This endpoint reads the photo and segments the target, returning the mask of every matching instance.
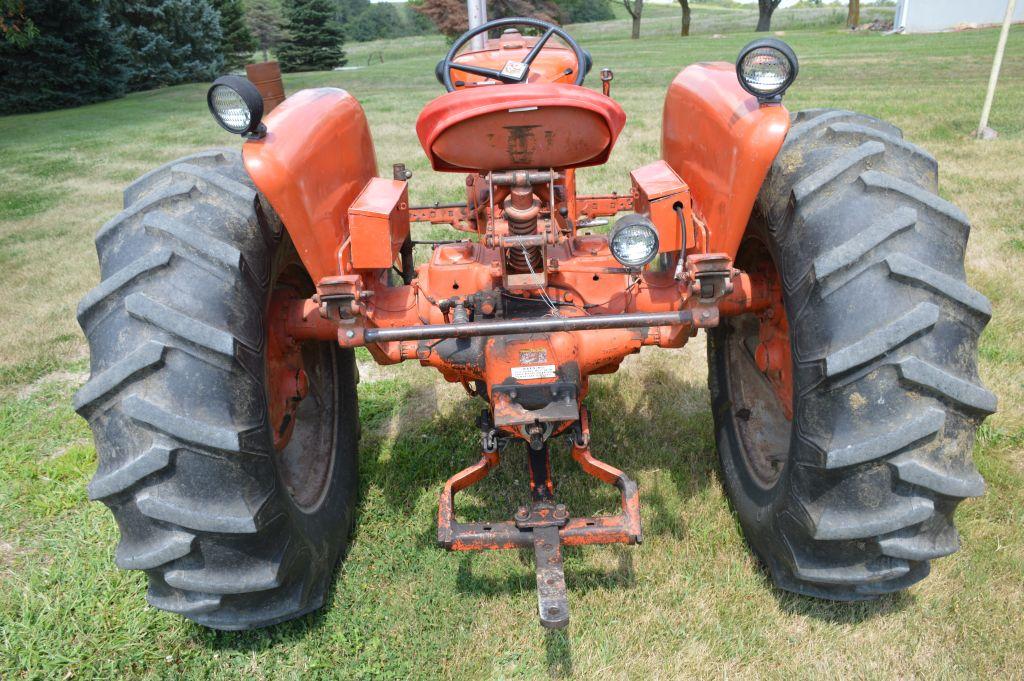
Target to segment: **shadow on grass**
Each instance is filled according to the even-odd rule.
[[[689,531],[678,509],[717,481],[717,459],[707,394],[701,383],[683,381],[676,374],[654,367],[594,380],[588,403],[592,416],[594,454],[636,478],[638,473],[666,472],[679,499],[663,489],[640,487],[645,536],[684,539]],[[485,403],[469,396],[458,400],[444,415],[437,415],[438,384],[385,380],[361,386],[360,403],[363,438],[360,448],[360,494],[364,500],[370,487],[383,499],[388,511],[411,520],[423,512],[419,505],[425,494],[435,499],[447,477],[478,459],[479,433],[474,423]],[[517,506],[529,500],[525,449],[513,445],[502,455],[502,464],[488,478],[456,497],[459,519],[470,521],[509,519]],[[552,465],[558,499],[567,504],[573,516],[618,512],[619,491],[585,474],[570,458],[566,444],[552,442]],[[763,571],[764,586],[774,594],[782,611],[833,623],[854,624],[902,610],[913,602],[913,597],[902,593],[869,602],[845,603],[823,601],[780,591]],[[257,632],[217,633],[196,626],[195,638],[209,648],[254,652],[297,642],[323,626],[331,605],[300,619]],[[480,597],[515,594],[534,599],[533,556],[530,550],[517,551],[526,571],[498,576],[474,573],[474,565],[488,556],[469,553],[458,556],[456,589]],[[565,547],[566,571],[571,593],[636,588],[632,547],[612,546],[619,565],[601,570],[584,564],[584,548]],[[571,638],[565,631],[545,633],[546,660],[551,677],[569,676],[573,671]],[[431,523],[413,538],[424,549],[437,550],[435,524]],[[353,540],[358,538],[363,505],[359,504]]]
[[[916,597],[912,592],[902,591],[880,597],[876,600],[851,602],[829,601],[783,591],[773,585],[769,576],[765,574],[766,588],[771,589],[779,604],[779,609],[788,614],[809,617],[830,624],[858,624],[900,612],[914,605]]]

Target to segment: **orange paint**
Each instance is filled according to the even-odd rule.
[[[417,120],[416,129],[421,144],[434,170],[450,172],[582,167],[602,164],[606,161],[626,121],[625,113],[617,102],[589,89],[569,84],[528,83],[511,86],[493,86],[460,90],[444,94],[427,104]]]
[[[788,111],[781,105],[761,105],[739,86],[734,65],[726,63],[702,63],[689,66],[681,72],[671,84],[664,104],[662,156],[691,189],[694,209],[707,224],[710,231],[710,243],[707,250],[735,256],[761,186],[786,137],[790,123]]]
[[[503,35],[498,39],[487,40],[486,49],[478,51],[466,51],[454,58],[456,63],[482,67],[500,71],[508,61],[522,62],[538,38],[525,36],[516,33]],[[549,42],[537,56],[531,67],[527,82],[571,84],[575,82],[576,57],[573,51]],[[451,79],[456,88],[472,89],[487,80],[484,76],[467,73],[451,68]]]
[[[409,235],[410,229],[407,182],[373,177],[348,209],[349,225],[351,240],[351,264],[355,270],[387,269],[394,263],[404,242]]]
[[[283,221],[307,270],[314,282],[328,276],[342,274],[339,262],[339,251],[348,234],[348,208],[377,171],[374,148],[364,112],[356,99],[341,89],[319,88],[299,91],[284,101],[264,120],[268,132],[265,138],[248,140],[243,146],[243,157],[246,169],[256,185]]]

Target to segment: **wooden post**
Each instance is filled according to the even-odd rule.
[[[487,22],[486,0],[467,0],[468,22],[469,29],[473,29]],[[486,34],[480,34],[472,39],[470,48],[475,51],[485,49],[487,38]]]
[[[989,140],[996,137],[995,131],[989,128],[988,124],[999,74],[1006,46],[1009,31],[1015,10],[1016,0],[1008,0],[1007,7],[988,84],[988,88],[979,126],[976,135],[979,139]]]

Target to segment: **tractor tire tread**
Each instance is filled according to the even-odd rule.
[[[961,544],[952,517],[961,500],[981,495],[986,485],[970,458],[974,431],[997,408],[996,396],[981,385],[977,370],[977,339],[992,313],[988,300],[966,283],[963,261],[970,225],[962,210],[937,195],[937,168],[933,157],[907,141],[896,127],[873,118],[844,111],[815,110],[794,115],[789,135],[766,180],[754,212],[761,219],[782,279],[794,353],[795,404],[789,485],[762,516],[739,513],[747,539],[781,589],[832,600],[866,600],[909,587],[930,573],[929,560],[955,552]],[[730,412],[721,377],[711,381],[721,447],[737,447],[721,434]],[[724,340],[709,343],[712,372],[719,365]],[[742,483],[726,481],[731,495],[742,493]],[[745,500],[736,509],[755,507]]]
[[[323,606],[335,563],[343,553],[354,516],[355,489],[338,493],[345,510],[316,541],[297,529],[307,522],[294,508],[275,470],[263,388],[264,315],[275,248],[282,240],[282,224],[249,180],[236,150],[212,150],[167,163],[139,178],[125,190],[125,208],[95,236],[102,280],[80,303],[77,316],[91,346],[91,377],[74,398],[74,407],[93,427],[99,464],[88,488],[88,498],[106,503],[116,518],[122,535],[113,559],[120,568],[146,571],[149,578],[148,603],[217,629],[248,630],[298,617]],[[352,420],[354,401],[337,407]],[[348,449],[354,453],[354,439],[345,433]]]

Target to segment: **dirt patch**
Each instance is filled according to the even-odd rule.
[[[382,380],[386,380],[395,377],[394,368],[389,366],[382,366],[370,361],[359,361],[357,365],[360,383],[373,383]]]
[[[17,399],[22,400],[27,399],[38,393],[48,385],[54,383],[68,384],[77,387],[85,383],[89,377],[89,371],[83,371],[75,372],[74,371],[57,371],[44,375],[31,383],[22,387],[17,393]]]
[[[19,556],[27,555],[28,551],[20,548],[6,541],[0,540],[0,572],[9,570],[15,563]]]

